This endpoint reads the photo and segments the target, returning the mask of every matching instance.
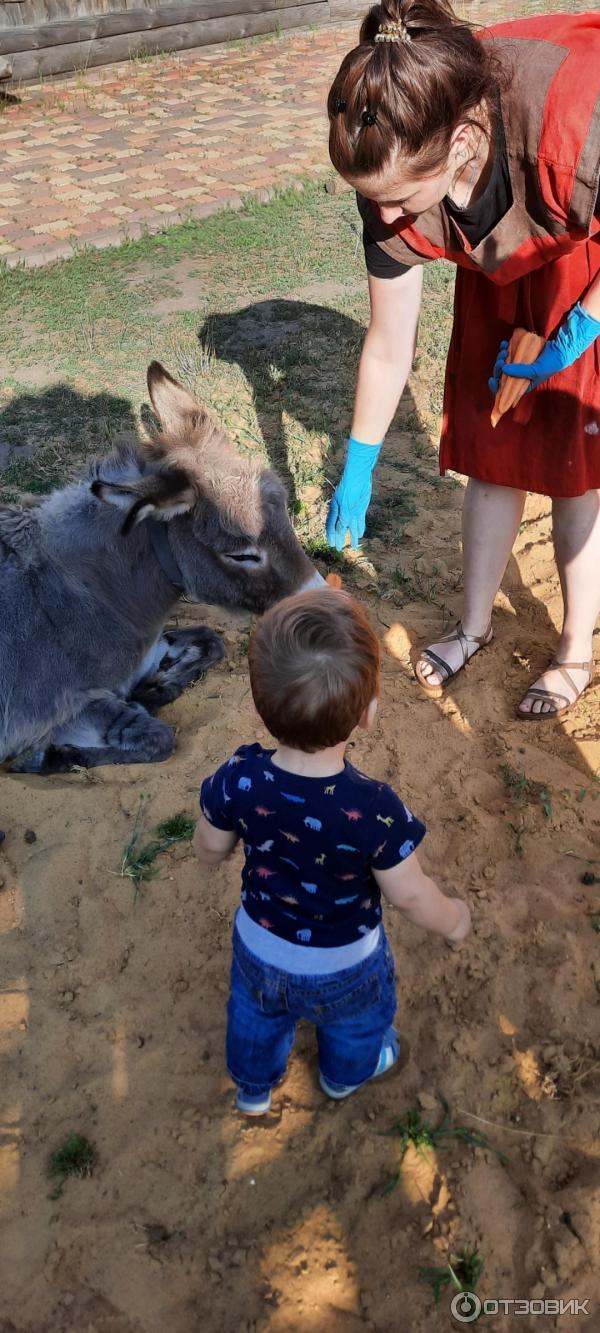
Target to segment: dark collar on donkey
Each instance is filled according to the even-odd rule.
[[[178,593],[183,594],[185,590],[185,586],[182,580],[182,574],[171,547],[169,539],[168,522],[151,518],[146,520],[149,530],[151,546],[155,556],[165,575]]]

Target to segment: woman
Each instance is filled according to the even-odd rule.
[[[447,362],[440,467],[468,475],[463,515],[464,609],[457,629],[423,651],[415,669],[422,687],[436,695],[492,637],[491,612],[520,523],[527,490],[552,496],[554,544],[564,603],[563,627],[554,661],[520,702],[518,715],[531,720],[562,716],[592,680],[592,636],[600,608],[600,156],[600,14],[549,15],[502,24],[476,37],[469,26],[457,19],[446,0],[387,0],[371,9],[361,28],[360,44],[345,57],[329,93],[330,155],[335,168],[356,190],[363,223],[372,317],[361,356],[352,429],[343,475],[333,497],[327,525],[328,541],[342,549],[349,529],[353,546],[362,538],[371,491],[371,474],[412,365],[420,306],[422,263],[442,256],[458,264],[453,331]],[[513,329],[521,326],[547,339],[538,361],[506,371],[530,379],[530,394],[492,430],[490,412]]]

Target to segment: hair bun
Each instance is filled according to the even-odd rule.
[[[371,27],[378,25],[379,31],[383,29],[398,26],[405,34],[404,40],[414,38],[418,32],[425,30],[432,31],[439,30],[456,21],[450,0],[384,0],[380,4],[373,7],[367,17],[372,20]],[[398,40],[396,37],[386,40]]]
[[[403,21],[398,22],[388,22],[380,24],[377,32],[374,38],[375,43],[393,43],[397,42],[406,43],[410,42],[411,38],[407,28]]]
[[[499,87],[504,85],[510,73],[490,49],[492,44],[479,41],[470,24],[454,15],[449,0],[383,0],[371,8],[360,28],[359,44],[346,54],[330,89],[327,105],[330,125],[329,148],[332,164],[344,178],[354,180],[378,175],[392,164],[400,148],[416,177],[439,171],[446,163],[455,127],[470,120],[489,138],[495,121]],[[340,115],[340,102],[345,104],[345,113]],[[377,123],[377,131],[365,132]]]

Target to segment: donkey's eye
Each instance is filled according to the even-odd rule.
[[[242,565],[256,567],[263,565],[265,562],[265,556],[255,548],[236,552],[228,552],[223,554],[223,559],[228,562],[238,565]]]

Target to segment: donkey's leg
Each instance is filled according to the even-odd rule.
[[[90,703],[72,723],[61,726],[50,737],[45,749],[27,752],[13,761],[9,771],[47,774],[68,771],[76,767],[91,768],[104,765],[160,762],[170,757],[175,747],[173,730],[166,724],[154,718],[140,705],[110,694],[102,699]]]
[[[219,636],[206,627],[165,631],[142,665],[141,672],[130,693],[130,699],[144,705],[147,709],[154,710],[173,701],[189,686],[199,679],[209,668],[224,657],[224,646]]]

